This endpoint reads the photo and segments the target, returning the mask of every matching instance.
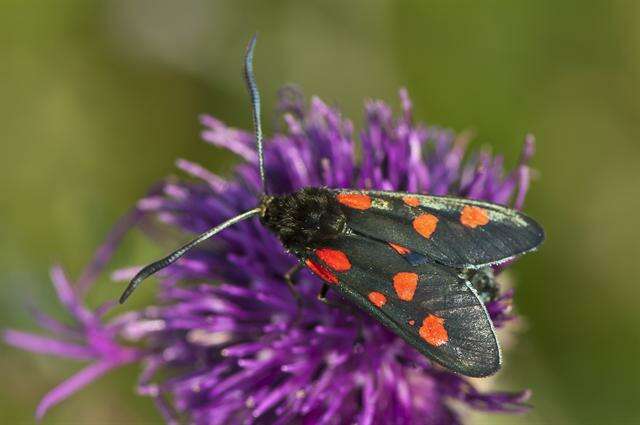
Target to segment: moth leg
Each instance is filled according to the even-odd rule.
[[[329,300],[326,296],[330,287],[327,283],[323,283],[323,285],[320,290],[317,296],[317,299],[328,306],[335,308],[339,308],[345,311],[349,311],[347,304],[343,303],[340,303]]]
[[[328,284],[324,283],[323,284],[317,296],[317,299],[322,302],[328,305],[332,305],[326,297],[327,291],[328,293],[329,288]]]
[[[293,277],[304,267],[301,263],[297,263],[289,269],[284,275],[285,282],[286,282],[289,289],[292,295],[296,301],[298,314],[300,312],[302,305],[302,298],[299,292],[296,287],[296,282],[293,281]]]

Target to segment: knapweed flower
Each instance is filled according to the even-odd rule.
[[[298,278],[302,300],[300,311],[282,276],[297,262],[255,218],[224,230],[219,236],[194,250],[161,273],[156,305],[104,319],[111,302],[92,310],[84,304],[84,296],[127,230],[136,225],[154,237],[177,229],[187,234],[200,233],[258,204],[261,185],[252,133],[232,128],[213,118],[205,115],[203,138],[209,143],[236,152],[244,161],[228,181],[192,162],[179,159],[176,166],[191,178],[166,180],[121,220],[80,279],[72,283],[59,266],[53,269],[52,278],[60,299],[73,318],[73,325],[64,324],[40,313],[35,315],[41,326],[55,335],[47,337],[11,330],[4,333],[7,343],[30,351],[86,361],[90,364],[46,395],[37,409],[37,416],[110,370],[131,363],[141,363],[138,394],[152,397],[167,423],[224,424],[266,423],[281,424],[448,424],[461,422],[460,406],[495,412],[523,411],[529,393],[480,392],[472,381],[438,367],[374,320],[330,293],[328,306],[315,299],[321,282],[305,270]],[[504,173],[502,158],[483,151],[465,157],[468,137],[444,129],[413,124],[411,103],[405,90],[400,90],[401,112],[395,119],[389,106],[379,101],[367,101],[364,129],[359,133],[361,152],[357,155],[353,125],[336,110],[314,97],[307,106],[299,92],[285,88],[280,107],[285,129],[265,144],[266,172],[271,193],[284,193],[308,186],[393,190],[440,195],[448,194],[521,207],[530,182],[528,163],[534,148],[533,138],[527,136],[521,158],[514,171]],[[486,305],[497,328],[514,317],[510,309],[512,292],[507,291]],[[116,280],[130,279],[137,267],[113,273]]]

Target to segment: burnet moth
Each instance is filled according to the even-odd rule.
[[[244,60],[244,76],[250,97],[263,193],[257,206],[209,230],[166,257],[143,268],[131,281],[119,300],[122,304],[144,279],[175,262],[192,248],[235,223],[255,216],[279,238],[284,248],[299,259],[299,263],[284,277],[296,295],[291,276],[305,266],[325,282],[321,291],[322,299],[329,287],[371,315],[430,359],[451,370],[467,376],[481,377],[493,374],[501,367],[501,353],[493,326],[484,304],[496,294],[491,267],[536,249],[544,239],[543,229],[534,220],[519,212],[496,204],[466,199],[395,192],[308,187],[286,195],[269,195],[266,185],[260,117],[260,98],[253,72],[254,35],[247,47]]]

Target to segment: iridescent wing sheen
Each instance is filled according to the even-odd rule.
[[[500,351],[491,321],[484,306],[471,284],[458,275],[458,271],[442,265],[431,263],[412,265],[406,261],[389,245],[348,231],[344,236],[327,242],[321,247],[310,252],[308,257],[303,259],[311,270],[327,282],[344,297],[367,312],[430,359],[453,371],[469,376],[479,377],[494,374],[501,366]]]
[[[519,212],[497,204],[459,198],[421,195],[392,192],[371,191],[333,190],[347,218],[347,225],[354,232],[372,239],[393,243],[400,247],[423,255],[433,262],[456,268],[478,268],[506,261],[516,256],[536,249],[544,239],[544,231],[534,220]]]

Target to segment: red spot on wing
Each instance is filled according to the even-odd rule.
[[[397,295],[401,299],[405,301],[411,301],[414,296],[418,281],[418,276],[416,273],[406,272],[398,272],[393,277],[393,285]]]
[[[411,252],[410,250],[402,246],[389,242],[389,246],[394,249],[397,253],[401,255],[405,255]]]
[[[423,321],[423,323],[419,330],[419,336],[432,346],[439,346],[445,344],[449,340],[447,331],[444,326],[445,319],[429,314]]]
[[[485,225],[489,222],[488,212],[484,209],[479,207],[466,205],[462,210],[460,217],[460,222],[465,226],[470,228],[474,228]]]
[[[385,295],[379,292],[373,291],[375,292],[370,292],[368,295],[368,300],[379,308],[381,308],[387,301],[387,299]]]
[[[322,248],[315,250],[315,254],[326,264],[334,270],[339,272],[343,272],[347,271],[351,268],[351,264],[348,258],[345,253],[339,250],[328,248]]]
[[[421,202],[420,202],[419,198],[418,198],[414,196],[404,196],[402,199],[405,204],[412,207],[416,207],[420,206]]]
[[[338,202],[351,208],[361,210],[365,210],[371,207],[372,201],[370,197],[366,194],[348,193],[341,193],[336,196]]]
[[[338,283],[338,280],[335,275],[334,275],[323,267],[316,263],[310,259],[307,259],[305,262],[308,268],[315,274],[323,280],[329,283],[336,284]]]
[[[437,225],[438,221],[437,217],[431,214],[426,213],[420,215],[413,220],[413,226],[416,231],[422,236],[428,238],[435,232]]]
[[[409,319],[408,324],[412,326],[415,325],[415,320],[410,320]]]

